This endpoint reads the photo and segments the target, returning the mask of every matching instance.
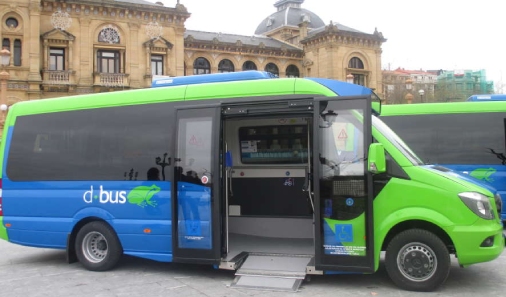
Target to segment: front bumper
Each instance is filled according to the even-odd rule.
[[[495,221],[480,219],[475,224],[468,226],[455,226],[451,227],[446,230],[454,243],[459,264],[464,266],[493,260],[500,256],[504,249],[506,244],[506,240],[503,231],[503,225]],[[493,237],[493,243],[491,246],[483,247],[480,245],[489,237]]]

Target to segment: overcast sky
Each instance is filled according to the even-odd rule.
[[[387,40],[383,45],[382,64],[383,69],[400,67],[411,70],[429,70],[438,69],[451,70],[468,69],[475,70],[486,69],[488,80],[506,83],[506,23],[505,19],[506,1],[498,0],[465,1],[457,0],[424,0],[420,1],[378,0],[345,1],[329,0],[305,0],[301,7],[316,13],[327,25],[331,20],[372,35],[376,27]],[[186,29],[247,35],[253,35],[258,25],[268,16],[276,11],[274,4],[277,0],[179,0],[192,15],[186,22]],[[175,7],[177,0],[162,0],[166,7]]]

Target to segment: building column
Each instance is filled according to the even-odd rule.
[[[78,86],[83,87],[91,87],[93,84],[93,79],[95,70],[93,61],[96,59],[96,54],[95,50],[92,45],[93,43],[92,39],[97,37],[96,36],[92,36],[90,41],[90,25],[91,19],[87,18],[79,18],[80,26],[80,35],[77,47],[79,48],[77,57],[75,57],[75,63],[79,63],[81,65],[73,69],[80,69],[79,73],[76,73],[76,79]],[[92,57],[92,61],[90,61],[90,56]]]
[[[76,69],[76,65],[75,64],[76,62],[73,56],[74,56],[73,49],[73,41],[70,40],[68,43],[68,47],[69,55],[68,54],[69,60],[69,66],[68,70],[71,70]]]
[[[124,70],[129,73],[129,82],[131,88],[138,88],[145,87],[143,84],[144,78],[143,80],[144,75],[142,71],[140,65],[143,54],[143,49],[142,45],[140,46],[140,23],[128,23],[128,25],[130,30],[129,34],[129,38],[130,44],[125,44],[129,50],[129,62],[126,64],[130,67]]]
[[[151,70],[151,49],[149,44],[148,43],[145,47],[146,53],[146,75],[151,75],[152,71]]]
[[[45,70],[49,70],[49,47],[48,42],[49,41],[45,40],[43,42],[43,53],[44,51],[43,60],[43,69]]]
[[[29,82],[30,86],[30,91],[40,91],[40,83],[41,79],[40,72],[40,38],[40,11],[41,13],[40,1],[31,1],[29,5],[30,17],[30,25],[29,29],[31,38],[28,42],[29,60],[29,71],[28,80],[34,82]]]

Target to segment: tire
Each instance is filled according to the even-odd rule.
[[[77,234],[75,245],[76,255],[78,259],[85,268],[92,271],[104,271],[112,269],[119,261],[123,253],[122,247],[116,234],[112,228],[107,223],[100,221],[95,221],[87,224],[82,227]]]
[[[449,251],[442,240],[432,233],[425,230],[417,229],[410,229],[397,234],[390,242],[387,247],[385,259],[387,272],[394,283],[400,288],[411,291],[418,291],[429,292],[434,290],[444,283],[449,274],[451,264]]]

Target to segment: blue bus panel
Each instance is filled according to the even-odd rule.
[[[161,261],[168,261],[172,260],[171,182],[165,181],[87,181],[15,182],[3,177],[3,193],[4,221],[8,221],[12,225],[7,230],[10,241],[22,245],[49,248],[55,248],[66,249],[67,237],[79,221],[85,218],[94,217],[105,221],[113,227],[117,234],[125,253]]]

